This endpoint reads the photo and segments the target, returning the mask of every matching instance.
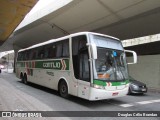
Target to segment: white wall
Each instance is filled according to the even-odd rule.
[[[147,86],[151,89],[155,89],[160,90],[160,55],[147,55],[145,56],[138,56],[138,63],[133,65],[129,65],[129,71],[130,75],[134,77],[134,78],[147,84]]]

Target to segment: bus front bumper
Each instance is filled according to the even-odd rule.
[[[91,88],[90,90],[90,94],[89,99],[90,101],[99,100],[107,99],[119,97],[126,96],[128,92],[128,87],[126,87],[124,88],[119,90],[109,91],[101,89]]]

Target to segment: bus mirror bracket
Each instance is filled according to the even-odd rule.
[[[126,63],[129,64],[136,64],[137,62],[137,56],[136,52],[129,50],[124,50],[125,53],[128,53],[126,52],[134,54],[133,55],[133,62],[131,63]]]

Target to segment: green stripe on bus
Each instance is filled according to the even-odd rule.
[[[130,82],[127,80],[126,81],[120,82],[111,82],[112,86],[116,86],[125,85]]]
[[[16,63],[17,67],[35,68],[50,69],[65,70],[69,70],[69,59],[60,59],[58,60],[53,60],[39,61],[31,61],[21,62],[17,62],[17,65]]]
[[[106,82],[99,80],[93,80],[93,84],[104,86],[106,86]]]
[[[111,84],[111,86],[116,86],[125,85],[129,83],[129,80],[124,81],[122,82],[123,81],[119,82],[110,82]],[[93,80],[93,84],[104,86],[106,86],[107,81],[106,83],[106,81],[98,80]]]

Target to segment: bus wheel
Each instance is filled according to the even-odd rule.
[[[59,90],[60,96],[62,96],[64,98],[68,98],[69,94],[68,96],[68,88],[67,84],[64,80],[60,82],[60,85]]]
[[[23,80],[24,84],[25,84],[29,83],[27,81],[27,77],[28,76],[24,75]]]

